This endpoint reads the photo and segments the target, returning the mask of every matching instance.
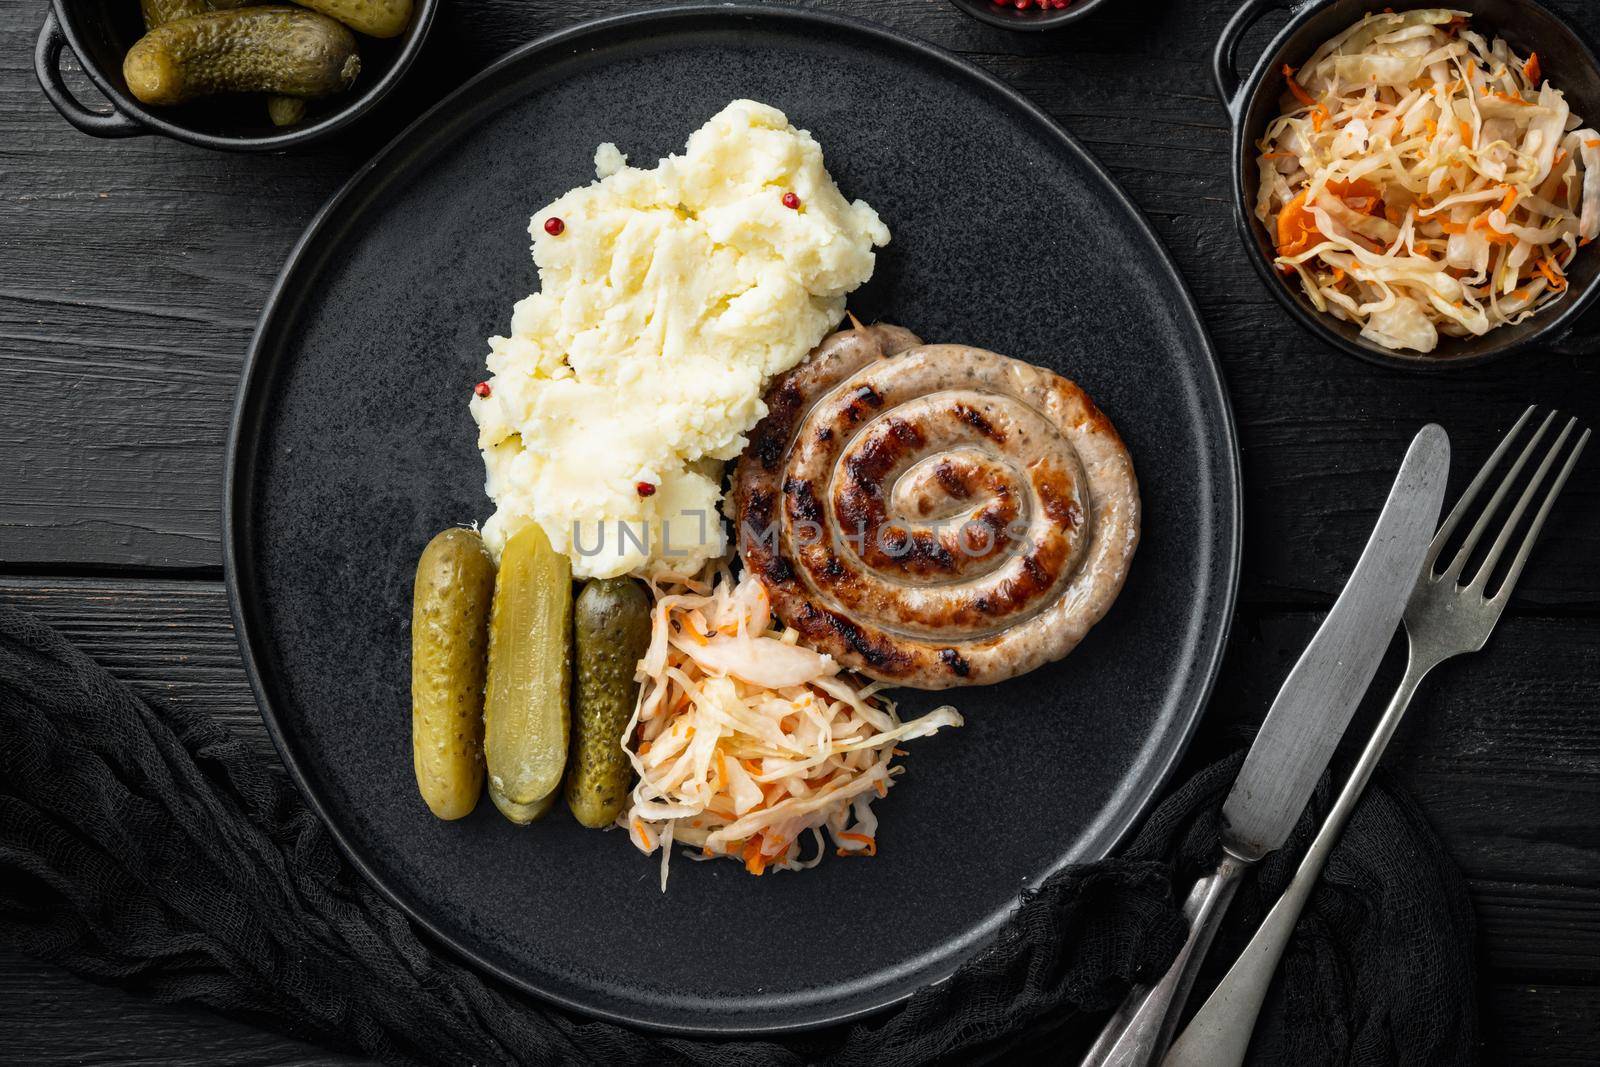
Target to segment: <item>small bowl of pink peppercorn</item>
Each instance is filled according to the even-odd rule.
[[[1038,31],[1059,28],[1087,16],[1105,0],[951,0],[955,5],[973,18],[988,24],[1011,30]]]

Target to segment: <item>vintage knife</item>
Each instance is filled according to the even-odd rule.
[[[1339,598],[1281,688],[1222,808],[1222,857],[1216,872],[1198,881],[1184,904],[1190,937],[1166,973],[1153,987],[1135,987],[1105,1028],[1081,1067],[1147,1067],[1159,1061],[1170,1042],[1192,982],[1244,870],[1283,843],[1299,818],[1369,684],[1398,625],[1437,525],[1449,467],[1449,440],[1443,428],[1430,423],[1415,436],[1369,542]]]

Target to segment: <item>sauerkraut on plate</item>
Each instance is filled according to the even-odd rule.
[[[944,705],[910,722],[899,720],[893,703],[881,696],[884,685],[842,672],[831,657],[800,645],[795,630],[776,628],[762,583],[748,573],[736,583],[725,568],[699,577],[656,582],[651,643],[639,668],[643,683],[635,713],[622,741],[639,779],[618,822],[642,852],[662,851],[661,884],[664,891],[673,844],[694,846],[696,858],[728,857],[742,862],[748,872],[810,869],[827,854],[824,830],[838,853],[850,855],[875,855],[877,822],[871,804],[886,794],[901,769],[892,762],[902,751],[897,744],[964,722],[955,708]]]
[[[1430,353],[1441,336],[1468,337],[1523,320],[1561,299],[1567,290],[1566,269],[1580,248],[1600,233],[1600,135],[1572,113],[1560,90],[1544,79],[1538,55],[1517,56],[1501,38],[1488,39],[1473,30],[1464,11],[1430,9],[1369,15],[1320,47],[1300,69],[1283,68],[1288,88],[1282,114],[1270,121],[1257,147],[1260,184],[1254,213],[1274,238],[1277,270],[1298,281],[1316,309],[1359,326],[1362,338],[1388,349]]]

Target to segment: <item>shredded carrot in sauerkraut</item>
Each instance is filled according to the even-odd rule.
[[[964,722],[955,709],[946,705],[905,723],[881,694],[885,686],[842,673],[831,657],[800,646],[795,630],[775,627],[764,588],[749,574],[736,584],[726,570],[693,578],[669,578],[653,583],[652,641],[639,669],[643,682],[635,713],[624,736],[624,747],[639,778],[619,822],[642,852],[662,849],[661,886],[665,891],[672,843],[694,846],[693,857],[738,859],[750,874],[812,868],[823,858],[825,829],[840,854],[875,856],[877,820],[870,807],[902,769],[891,765],[899,742]]]
[[[1537,56],[1518,59],[1502,39],[1487,40],[1470,29],[1465,12],[1432,9],[1369,15],[1325,44],[1298,70],[1285,69],[1284,113],[1270,122],[1257,148],[1261,181],[1254,213],[1275,239],[1277,270],[1297,278],[1317,309],[1360,326],[1363,337],[1386,348],[1432,352],[1442,336],[1477,336],[1524,319],[1561,298],[1567,288],[1564,267],[1579,247],[1600,234],[1600,135],[1571,114],[1562,94],[1543,78]]]

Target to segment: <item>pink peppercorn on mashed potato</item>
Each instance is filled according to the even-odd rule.
[[[596,181],[568,192],[533,216],[530,227],[541,289],[515,305],[509,335],[489,339],[488,380],[470,401],[495,511],[483,528],[484,542],[497,557],[509,534],[531,522],[540,524],[556,549],[571,557],[575,577],[694,572],[723,551],[719,521],[723,464],[744,450],[747,432],[766,414],[762,394],[769,378],[797,364],[843,316],[846,295],[872,276],[876,248],[889,242],[889,231],[869,204],[845,199],[826,170],[821,145],[772,107],[741,99],[730,104],[689,137],[684,153],[663,159],[652,169],[635,168],[612,144],[599,146]]]

